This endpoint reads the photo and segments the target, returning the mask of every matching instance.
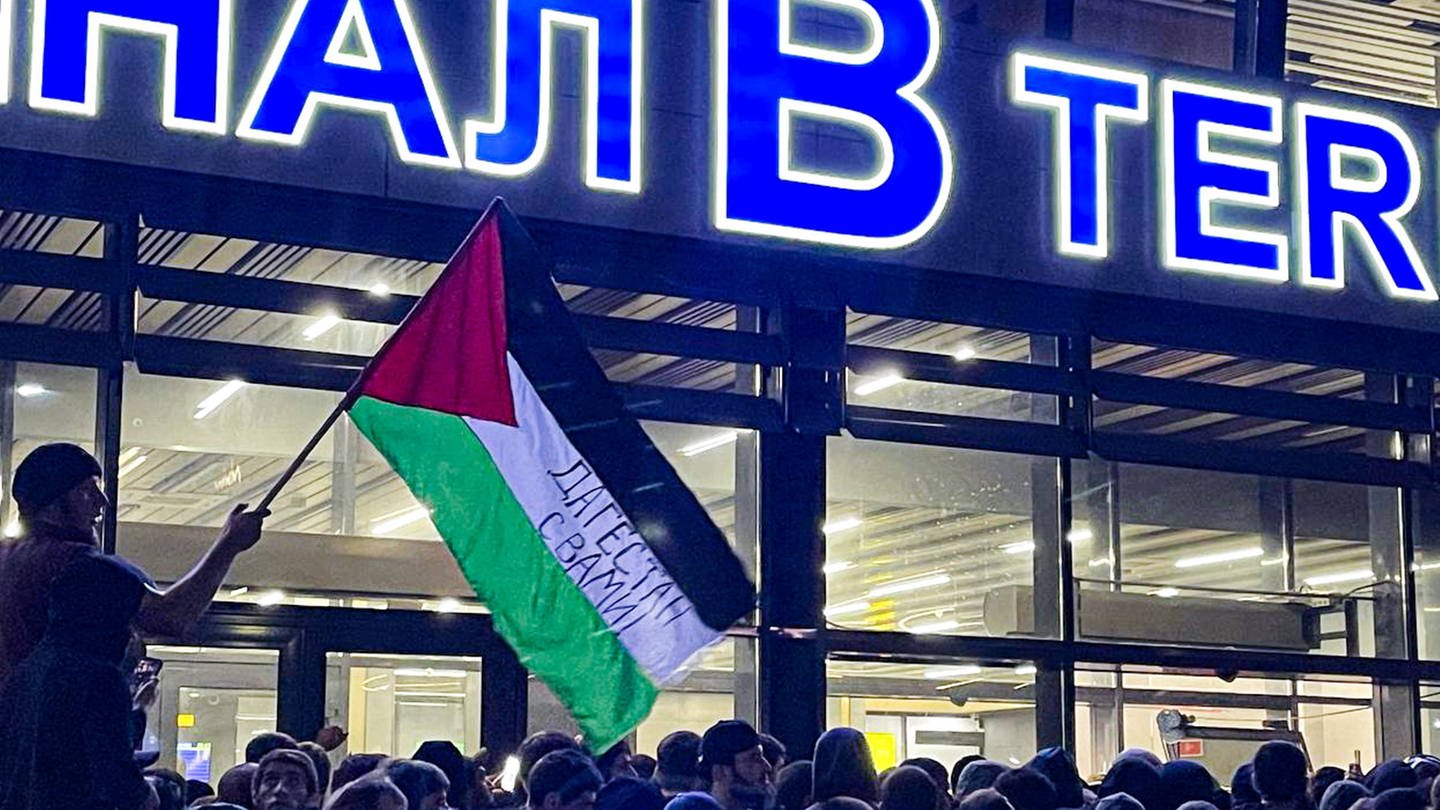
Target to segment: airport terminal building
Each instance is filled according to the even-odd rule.
[[[1302,739],[1314,764],[1363,764],[1440,745],[1440,470],[1433,451],[1440,356],[1440,11],[1420,0],[510,0],[0,0],[0,481],[38,443],[78,441],[101,457],[113,502],[103,541],[165,583],[183,573],[234,503],[261,496],[432,280],[489,200],[503,196],[554,266],[555,281],[619,395],[732,541],[761,590],[759,609],[663,694],[635,743],[648,752],[665,733],[740,715],[802,749],[830,724],[864,729],[882,767],[907,757],[1024,759],[1040,745],[1069,744],[1089,774],[1131,745],[1201,759],[1223,774],[1260,738]],[[497,635],[420,507],[376,452],[342,419],[276,504],[265,541],[241,560],[194,638],[149,640],[166,667],[147,741],[194,778],[219,778],[254,732],[347,726],[351,750],[408,752],[426,738],[509,751],[527,732],[568,722]],[[17,532],[8,493],[0,508],[7,536]]]

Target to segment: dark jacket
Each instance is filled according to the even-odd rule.
[[[130,626],[146,586],[130,569],[104,556],[81,556],[67,567],[50,589],[49,625],[34,652],[9,674],[0,704],[0,810],[133,810],[143,805],[150,792],[134,759],[130,731],[131,693],[120,666],[130,635]]]

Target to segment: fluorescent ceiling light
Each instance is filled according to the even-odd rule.
[[[739,431],[729,430],[686,445],[679,449],[679,453],[685,457],[692,457],[737,442]]]
[[[958,665],[954,666],[934,667],[925,669],[922,674],[925,679],[932,680],[940,680],[972,676],[980,674],[983,670],[979,665]]]
[[[262,606],[274,606],[284,601],[285,595],[283,591],[277,590],[269,590],[257,596],[256,603]]]
[[[435,612],[444,613],[452,613],[456,612],[460,609],[461,605],[458,599],[451,597],[445,597],[436,602],[434,608]]]
[[[232,589],[228,594],[228,598],[237,598],[248,593],[250,589],[248,586],[242,586]]]
[[[381,297],[388,297],[392,291],[389,285],[383,282],[380,282],[375,284],[368,289],[368,293],[374,296]]]
[[[1088,528],[1077,528],[1068,532],[1066,537],[1069,543],[1078,543],[1091,541],[1094,537],[1092,530]]]
[[[1368,581],[1376,579],[1373,571],[1369,569],[1358,569],[1350,571],[1316,576],[1304,580],[1304,584],[1311,587],[1359,581]]]
[[[1025,676],[1035,675],[1037,672],[1037,667],[1032,664],[1022,664],[1016,666],[1014,670],[1016,675]]]
[[[863,524],[863,519],[855,516],[847,516],[828,521],[822,526],[822,532],[827,535],[838,533],[857,528]]]
[[[904,381],[904,377],[895,372],[889,372],[882,375],[868,380],[855,386],[852,392],[857,396],[867,396],[895,386]]]
[[[373,521],[371,525],[372,532],[382,536],[426,518],[430,515],[430,511],[422,506],[416,506]]]
[[[121,466],[117,469],[117,478],[122,479],[145,463],[148,459],[148,455],[138,452],[138,448],[131,448],[137,452],[131,456],[127,461],[122,454]]]
[[[30,382],[18,385],[15,389],[15,393],[24,398],[33,398],[49,392],[42,384]]]
[[[197,420],[206,418],[244,387],[247,383],[238,379],[232,379],[210,395],[197,404],[193,418]]]
[[[1263,556],[1263,549],[1258,546],[1250,547],[1178,559],[1175,563],[1175,567],[1183,569],[1221,564],[1257,558]]]
[[[1015,555],[1031,553],[1035,550],[1035,543],[1032,541],[1025,541],[1000,546],[1000,550],[1009,555]]]
[[[1180,594],[1180,589],[1175,587],[1163,587],[1151,592],[1151,595],[1162,598],[1174,598]]]
[[[948,575],[942,573],[933,574],[889,583],[872,588],[867,595],[871,598],[875,598],[905,593],[946,584],[952,580]]]
[[[962,344],[952,352],[952,357],[957,361],[963,362],[971,360],[978,356],[977,350],[969,344]]]
[[[343,321],[338,315],[330,313],[322,316],[309,326],[303,330],[302,334],[305,340],[312,341],[333,329]]]
[[[855,563],[848,561],[836,561],[824,565],[822,569],[824,574],[829,575],[849,570],[855,567]]]
[[[1111,559],[1107,557],[1103,558],[1099,558],[1091,559],[1088,563],[1088,567],[1107,567],[1113,564]]]
[[[832,617],[851,615],[865,612],[869,610],[871,606],[869,602],[861,600],[845,603],[825,608],[824,614],[827,618]]]
[[[932,634],[948,632],[958,629],[961,625],[957,620],[943,620],[938,622],[919,624],[908,627],[907,632],[914,634]]]

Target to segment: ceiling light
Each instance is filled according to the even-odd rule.
[[[1180,589],[1175,587],[1163,587],[1151,592],[1151,595],[1162,598],[1174,598],[1180,594]]]
[[[739,431],[729,430],[684,446],[679,449],[679,453],[685,457],[692,457],[737,442]]]
[[[22,530],[18,519],[12,518],[9,522],[5,524],[3,531],[3,536],[8,539],[13,539],[19,537]]]
[[[303,330],[302,334],[305,340],[312,341],[333,329],[343,321],[337,314],[330,313],[322,316],[309,326]]]
[[[835,561],[837,562],[828,563],[823,566],[822,570],[825,575],[831,575],[855,568],[855,563],[848,561]]]
[[[1094,537],[1092,530],[1088,528],[1077,528],[1068,532],[1066,536],[1067,541],[1071,543],[1078,543],[1091,541]]]
[[[40,383],[29,382],[18,385],[15,389],[15,393],[23,398],[33,398],[44,394],[49,391]]]
[[[123,461],[117,472],[117,478],[122,479],[145,463],[148,459],[148,455],[142,454],[138,454],[132,456],[129,460]]]
[[[822,527],[822,532],[827,535],[838,533],[857,528],[863,524],[863,519],[855,516],[849,516],[827,521]]]
[[[954,350],[951,355],[956,361],[963,362],[971,360],[978,356],[977,350],[972,346],[968,344],[962,344]]]
[[[1000,550],[1008,555],[1015,555],[1031,553],[1035,550],[1035,543],[1032,541],[1025,541],[1000,546]]]
[[[948,632],[958,629],[961,625],[957,620],[943,620],[937,622],[914,625],[906,628],[907,632],[914,634],[934,634]]]
[[[904,377],[894,372],[889,372],[859,384],[852,391],[857,396],[867,396],[895,386],[904,381]]]
[[[933,667],[925,669],[922,674],[925,679],[932,680],[941,680],[972,676],[982,674],[982,667],[975,665],[958,665],[954,666]]]
[[[1015,666],[1014,674],[1021,676],[1031,676],[1037,673],[1037,667],[1033,664],[1023,664]]]
[[[1111,559],[1107,557],[1103,558],[1099,558],[1091,559],[1088,563],[1088,567],[1107,567],[1113,565],[1113,563]]]
[[[368,294],[379,297],[388,297],[392,291],[389,285],[383,282],[380,282],[375,284],[368,289]]]
[[[206,418],[244,387],[247,383],[238,379],[233,379],[228,381],[220,388],[197,404],[193,418],[197,420]]]
[[[1359,581],[1369,581],[1375,579],[1373,571],[1369,569],[1357,569],[1350,571],[1332,574],[1321,575],[1305,579],[1304,584],[1311,587]]]
[[[434,606],[434,611],[441,613],[452,613],[456,612],[461,608],[461,604],[458,599],[451,597],[445,597],[437,601]]]
[[[256,603],[261,606],[273,606],[279,604],[284,601],[285,595],[283,591],[277,590],[270,590],[259,594],[256,598]]]
[[[845,603],[825,608],[824,614],[827,618],[841,616],[852,615],[865,612],[869,610],[871,606],[869,602],[861,600]]]
[[[237,598],[246,594],[250,591],[248,586],[242,586],[232,589],[228,594],[228,598]]]
[[[376,535],[386,535],[398,529],[412,524],[429,517],[431,511],[422,506],[416,506],[411,508],[383,517],[372,522],[371,529]]]
[[[1178,559],[1175,563],[1175,567],[1183,569],[1213,565],[1252,559],[1263,556],[1263,549],[1258,546],[1250,547]]]
[[[868,594],[869,598],[874,598],[905,593],[950,583],[951,579],[948,575],[941,573],[934,574],[892,582],[871,589]]]

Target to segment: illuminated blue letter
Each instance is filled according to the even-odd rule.
[[[1014,103],[1053,111],[1055,236],[1061,254],[1101,259],[1109,256],[1108,149],[1108,120],[1147,122],[1149,85],[1145,75],[1017,52],[1012,58],[1010,95]]]
[[[215,134],[226,133],[227,124],[232,15],[231,0],[34,0],[29,101],[33,108],[91,116],[97,115],[102,32],[107,29],[161,37],[164,41],[165,59],[162,123],[167,128]]]
[[[325,105],[378,113],[385,117],[397,152],[405,163],[457,168],[460,163],[449,124],[440,103],[406,0],[294,0],[283,30],[269,56],[264,72],[249,102],[236,135],[295,146],[303,143],[318,107]]]
[[[643,93],[643,0],[495,0],[495,47],[490,119],[466,121],[467,166],[483,173],[515,177],[534,170],[545,157],[552,124],[554,41],[558,26],[576,28],[585,35],[587,75],[583,85],[588,96],[585,115],[585,182],[591,188],[638,193],[641,187],[641,156]]]
[[[1212,140],[1217,136],[1243,142],[1276,145],[1283,141],[1280,99],[1167,79],[1162,84],[1161,137],[1159,147],[1163,152],[1164,263],[1169,268],[1230,275],[1280,283],[1288,281],[1288,238],[1284,235],[1216,225],[1213,221],[1218,203],[1272,210],[1279,205],[1278,161],[1244,157],[1216,149]]]
[[[1396,123],[1375,115],[1306,103],[1296,104],[1297,133],[1294,172],[1296,176],[1301,280],[1307,285],[1341,289],[1345,283],[1345,248],[1347,235],[1356,239],[1388,293],[1395,297],[1436,300],[1436,292],[1422,260],[1401,220],[1417,201],[1422,180],[1417,152],[1411,139]],[[1367,176],[1356,176],[1359,168]]]
[[[932,0],[810,0],[842,7],[865,22],[869,42],[859,50],[839,50],[795,43],[790,34],[791,3],[787,0],[717,0],[715,120],[715,222],[723,230],[867,248],[890,248],[908,245],[925,235],[938,220],[949,199],[954,171],[947,133],[935,112],[918,94],[933,70],[940,48],[938,19]],[[866,140],[879,157],[869,173],[838,175],[795,167],[791,128],[796,116],[838,123]]]

